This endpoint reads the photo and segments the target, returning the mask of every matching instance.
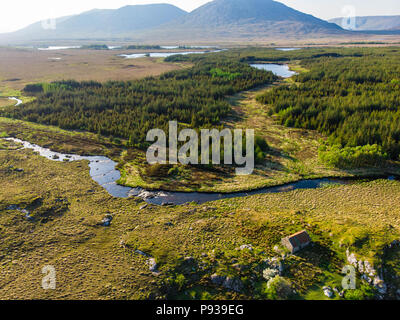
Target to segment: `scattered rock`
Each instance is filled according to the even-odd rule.
[[[147,199],[151,199],[155,197],[154,193],[147,191],[143,190],[138,194],[138,198],[139,197],[146,200]]]
[[[268,281],[274,278],[279,275],[279,271],[275,269],[270,269],[268,268],[263,271],[263,278],[267,281]]]
[[[282,274],[284,270],[284,264],[283,266],[282,258],[276,257],[272,257],[274,258],[269,258],[265,260],[265,262],[268,267],[268,268],[273,269],[277,271],[279,275],[283,275]]]
[[[149,270],[153,273],[158,273],[158,266],[155,259],[154,258],[150,258],[148,262],[149,264]]]
[[[148,207],[148,204],[145,204],[141,206],[140,209],[141,210],[143,210]]]
[[[211,277],[211,282],[216,285],[221,286],[225,282],[226,278],[226,277],[218,275],[219,274],[213,274]]]
[[[253,245],[248,244],[246,245],[244,245],[240,246],[239,250],[243,250],[242,251],[246,249],[252,251],[254,250],[252,246]]]
[[[111,224],[112,219],[113,221],[113,216],[111,215],[107,215],[102,221],[102,225],[106,227],[109,227]]]
[[[324,295],[328,297],[329,298],[333,298],[334,295],[331,287],[327,286],[325,286],[324,288],[323,286]]]
[[[378,290],[379,293],[383,295],[387,293],[387,286],[384,282],[383,280],[378,277],[376,277],[373,282],[374,287]]]
[[[371,284],[373,280],[365,274],[362,274],[361,277],[361,279],[369,283],[370,284]]]
[[[229,290],[233,291],[238,292],[238,293],[242,291],[244,286],[241,280],[236,278],[232,278],[218,275],[219,274],[212,274],[211,279],[212,283],[218,286],[221,286]]]
[[[243,289],[244,286],[241,280],[240,279],[227,277],[223,284],[223,287],[229,290],[234,291],[240,293]]]

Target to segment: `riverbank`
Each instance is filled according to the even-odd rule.
[[[9,138],[5,137],[0,140],[0,149],[11,150],[18,150],[29,149],[49,160],[60,162],[89,161],[90,175],[92,179],[106,190],[112,196],[118,198],[127,198],[133,196],[139,197],[152,204],[159,205],[181,205],[194,202],[200,204],[221,199],[247,197],[252,195],[270,193],[282,193],[300,189],[316,189],[333,185],[350,184],[357,183],[363,180],[388,179],[396,180],[396,177],[378,176],[361,177],[357,179],[346,179],[330,178],[307,180],[301,180],[283,185],[238,193],[219,193],[175,192],[151,191],[140,188],[132,188],[116,184],[120,177],[120,172],[116,169],[117,163],[106,157],[102,156],[83,156],[72,154],[65,154],[52,151],[49,149],[15,138]],[[3,142],[7,144],[3,147]]]
[[[323,295],[323,286],[340,287],[342,267],[347,263],[345,255],[346,249],[371,262],[378,269],[382,249],[400,236],[399,213],[400,182],[382,180],[351,185],[341,185],[312,190],[303,189],[276,194],[261,194],[242,198],[226,199],[201,205],[192,204],[181,206],[165,207],[149,205],[139,199],[119,199],[111,197],[103,188],[91,179],[86,164],[81,162],[50,161],[28,150],[0,152],[0,178],[3,186],[0,190],[0,230],[2,237],[0,248],[0,273],[0,299],[154,299],[169,298],[202,299],[268,299],[263,274],[265,260],[280,257],[275,248],[280,245],[281,238],[305,228],[315,244],[295,255],[286,256],[282,275],[297,292],[290,299],[329,299]],[[42,278],[41,267],[52,264],[57,270],[57,290],[38,290]],[[212,278],[215,274],[241,282],[237,292],[214,283]],[[153,258],[157,265],[157,276],[151,271],[148,257],[138,254],[138,250]],[[104,226],[103,220],[109,216],[113,217],[109,227]],[[395,252],[384,262],[392,265]],[[29,220],[21,210],[30,212]],[[359,281],[356,289],[362,292]]]
[[[256,166],[253,174],[246,176],[236,176],[231,168],[223,167],[216,167],[212,169],[196,166],[167,166],[156,176],[149,175],[144,152],[128,150],[121,155],[120,167],[121,175],[120,184],[134,188],[138,187],[149,190],[154,190],[207,193],[207,192],[224,193],[251,191],[308,179],[335,178],[349,178],[391,175],[400,175],[400,164],[395,162],[389,162],[381,167],[374,167],[343,170],[327,166],[319,161],[318,149],[325,137],[315,131],[302,129],[288,128],[277,123],[277,119],[269,114],[269,106],[260,105],[255,98],[273,86],[266,86],[238,94],[229,98],[233,111],[231,116],[224,121],[224,126],[230,128],[255,128],[255,134],[264,138],[270,147],[264,163]],[[282,80],[274,85],[287,85],[287,80]],[[297,71],[304,70],[297,66]]]

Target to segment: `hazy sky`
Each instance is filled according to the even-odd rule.
[[[165,2],[173,4],[185,10],[190,11],[205,3],[209,2],[209,0],[1,0],[0,5],[0,32],[8,32],[16,30],[38,21],[45,19],[80,13],[95,8],[117,8],[127,5],[154,3],[161,3]],[[354,6],[356,14],[361,16],[370,15],[393,15],[400,14],[400,0],[291,0],[279,0],[287,5],[303,12],[312,14],[320,18],[327,19],[340,16],[344,16],[342,12],[343,8],[350,5]]]

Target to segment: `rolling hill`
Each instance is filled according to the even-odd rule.
[[[355,31],[395,31],[400,30],[400,16],[366,16],[364,17],[356,17],[356,27]],[[343,18],[336,18],[329,21],[342,27]]]
[[[78,15],[57,19],[57,26],[55,30],[45,30],[40,22],[14,33],[0,36],[0,41],[6,39],[15,41],[64,40],[122,39],[140,42],[179,41],[220,41],[238,39],[260,39],[271,38],[282,39],[317,38],[336,35],[342,35],[350,33],[336,25],[293,9],[281,3],[271,0],[214,0],[189,13],[171,5],[165,4],[128,6],[115,10],[93,10]]]
[[[293,9],[281,3],[270,0],[215,0],[204,5],[190,13],[169,24],[158,31],[181,38],[191,37],[195,36],[202,39],[217,38],[223,39],[230,38],[258,38],[262,37],[277,38],[283,36],[287,38],[310,37],[319,37],[323,35],[343,34],[344,30],[335,24],[330,23],[312,16]]]
[[[116,10],[108,9],[101,10],[96,9],[77,15],[56,19],[56,29],[43,29],[42,22],[38,22],[16,32],[1,36],[11,39],[22,40],[48,40],[85,39],[108,38],[120,38],[132,35],[139,31],[151,29],[163,25],[188,13],[170,4],[154,4],[152,5],[138,5],[126,6]]]

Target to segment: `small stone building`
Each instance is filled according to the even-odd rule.
[[[287,237],[282,239],[281,241],[282,245],[286,247],[291,253],[295,253],[306,247],[311,243],[311,239],[307,232],[304,230]]]

